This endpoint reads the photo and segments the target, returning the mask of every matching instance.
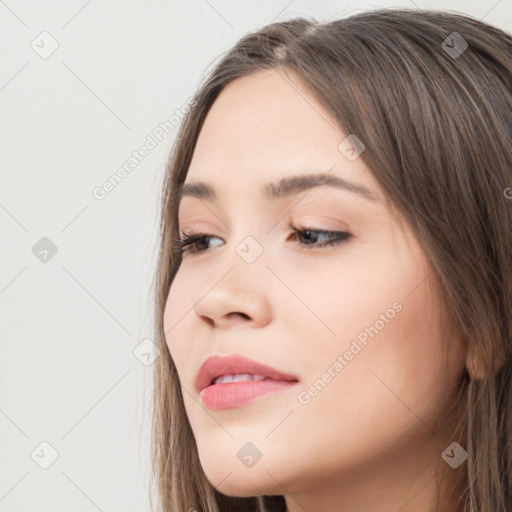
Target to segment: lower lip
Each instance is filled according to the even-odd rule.
[[[201,391],[200,396],[206,407],[213,410],[218,410],[236,407],[243,405],[258,397],[291,388],[298,382],[294,381],[286,381],[265,380],[261,381],[246,381],[216,384],[211,385]]]

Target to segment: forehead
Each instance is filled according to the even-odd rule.
[[[261,189],[265,183],[276,181],[288,175],[314,172],[335,174],[353,182],[361,182],[370,179],[360,158],[351,162],[340,152],[339,145],[346,137],[333,118],[295,76],[280,70],[266,70],[236,79],[225,87],[213,104],[203,124],[185,182],[202,181],[214,184],[220,189],[226,188],[256,186]]]

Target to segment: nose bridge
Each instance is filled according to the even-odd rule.
[[[227,248],[234,252],[222,255],[227,257],[229,263],[233,264],[241,262],[247,264],[249,271],[254,263],[261,260],[265,252],[264,243],[267,238],[264,223],[262,219],[263,215],[255,213],[255,209],[249,210],[246,203],[238,204],[238,209],[235,209],[238,213],[234,219],[229,223],[229,231],[227,235]]]
[[[232,232],[224,251],[219,256],[219,265],[227,270],[229,270],[225,277],[230,284],[238,289],[246,289],[254,293],[258,293],[260,288],[265,282],[268,271],[266,267],[266,251],[264,247],[263,242],[258,239],[263,237],[255,233],[254,235],[246,229],[241,228]]]

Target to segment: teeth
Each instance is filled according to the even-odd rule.
[[[213,382],[215,384],[228,383],[232,382],[253,381],[263,381],[266,377],[262,375],[240,374],[236,375],[225,375],[217,377]]]

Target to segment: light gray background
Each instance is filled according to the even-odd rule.
[[[102,201],[92,193],[115,173],[158,127],[185,104],[214,60],[249,30],[270,22],[307,14],[323,21],[379,6],[446,8],[464,12],[511,32],[512,28],[512,0],[367,2],[359,1],[268,1],[238,2],[234,0],[150,1],[35,1],[0,0],[0,244],[0,303],[1,339],[0,362],[0,512],[46,511],[148,511],[149,439],[152,359],[156,356],[145,344],[136,349],[152,333],[151,288],[156,252],[159,189],[167,156],[177,131],[176,118],[159,142]],[[57,247],[57,254],[33,253],[32,248],[45,236]],[[58,42],[58,48],[51,56],[44,55]]]

